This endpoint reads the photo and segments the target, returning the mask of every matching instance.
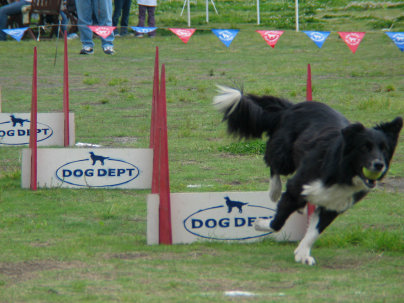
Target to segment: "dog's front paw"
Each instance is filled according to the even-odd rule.
[[[312,256],[311,257],[309,252],[302,250],[296,250],[295,253],[295,261],[299,263],[305,264],[311,266],[315,265],[316,263],[315,259]]]
[[[274,231],[270,226],[270,224],[271,220],[267,219],[259,219],[255,222],[254,226],[255,230],[260,231],[270,232],[274,232]]]

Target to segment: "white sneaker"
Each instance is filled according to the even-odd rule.
[[[88,46],[84,46],[80,52],[80,54],[85,55],[93,54],[94,52],[93,48],[92,48]]]
[[[70,33],[72,34],[68,34],[67,39],[70,40],[77,39],[78,37],[79,36],[75,33]]]
[[[104,53],[108,55],[112,55],[116,53],[115,52],[113,48],[113,46],[107,46],[103,48]]]

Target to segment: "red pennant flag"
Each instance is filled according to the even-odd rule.
[[[365,32],[338,32],[340,36],[348,46],[351,50],[354,54],[355,53],[365,34]]]
[[[116,27],[112,26],[88,26],[91,30],[99,36],[105,39],[106,38],[111,34]]]
[[[260,30],[256,30],[256,32],[258,32],[268,44],[269,45],[273,48],[274,48],[280,37],[284,32],[285,31],[278,31]]]
[[[172,31],[175,34],[185,43],[187,43],[195,31],[197,29],[193,29],[175,28],[169,28],[171,32]]]

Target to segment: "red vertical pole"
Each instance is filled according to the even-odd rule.
[[[310,64],[308,64],[307,71],[307,81],[306,96],[306,100],[308,101],[312,101],[312,93],[311,74],[311,68]],[[309,218],[311,215],[315,210],[315,206],[309,203],[307,207],[308,213]]]
[[[160,172],[160,186],[159,191],[160,195],[159,216],[159,240],[160,244],[172,244],[171,212],[170,201],[169,169],[168,160],[168,147],[167,124],[166,98],[165,75],[165,67],[163,63],[161,74],[161,80],[159,96],[159,108],[160,110],[159,117],[161,137]]]
[[[155,135],[154,131],[156,127],[155,125],[156,123],[156,115],[157,105],[159,86],[159,51],[157,46],[156,48],[155,63],[154,67],[153,84],[152,108],[151,117],[150,138],[150,148],[154,148],[154,137]]]
[[[69,133],[70,135],[69,114],[69,79],[68,74],[69,76],[68,65],[68,57],[67,36],[67,32],[65,32],[64,35],[64,75],[63,84],[64,82],[63,89],[63,100],[64,122],[64,147],[68,147],[70,144],[70,140]]]
[[[311,76],[311,68],[310,64],[308,64],[307,71],[307,82],[306,97],[306,101],[312,101],[312,93]]]
[[[31,166],[30,185],[30,189],[36,191],[37,189],[37,49],[35,46],[34,49],[33,68],[32,87],[31,110],[30,129],[30,139],[29,146],[31,150]]]
[[[159,93],[159,58],[158,47],[156,47],[156,53],[154,70],[153,87],[152,109],[151,116],[150,139],[150,146],[153,150],[153,165],[152,182],[151,193],[154,194],[159,192],[159,188],[160,162],[160,134],[158,124],[157,122],[159,118]]]

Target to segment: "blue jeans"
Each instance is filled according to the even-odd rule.
[[[93,33],[90,28],[88,28],[89,25],[112,26],[112,0],[76,0],[76,5],[78,17],[78,24],[80,33],[80,37],[83,47],[94,47],[93,37]],[[102,47],[113,46],[114,34],[112,33],[106,38],[101,38]]]
[[[129,16],[130,14],[131,0],[114,0],[114,10],[113,14],[112,21],[113,26],[118,26],[120,16],[122,15],[120,26],[121,26],[120,30],[120,34],[122,35],[126,35],[128,31]],[[115,29],[115,33],[119,33],[117,29]]]
[[[21,10],[23,6],[31,4],[29,2],[25,1],[17,1],[19,2],[14,2],[10,4],[0,7],[0,41],[5,41],[7,37],[7,35],[1,30],[7,28],[8,16],[21,13]]]

